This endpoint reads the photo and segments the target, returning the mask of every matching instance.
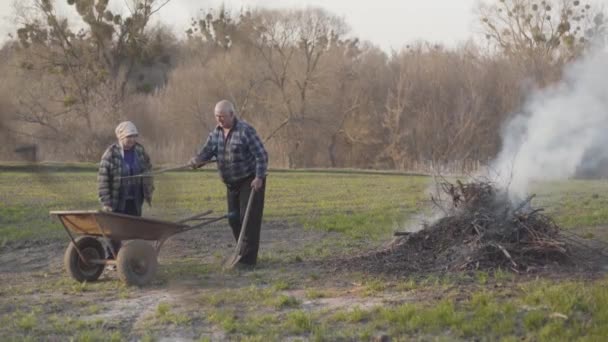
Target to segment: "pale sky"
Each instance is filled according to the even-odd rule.
[[[482,2],[497,0],[315,0],[172,0],[156,14],[156,20],[160,20],[172,27],[178,34],[182,34],[188,27],[192,17],[201,17],[205,12],[200,9],[217,8],[224,2],[227,9],[236,10],[261,7],[278,8],[292,8],[321,7],[343,18],[352,29],[351,34],[364,40],[368,40],[388,51],[392,49],[398,50],[406,44],[421,40],[453,46],[474,36],[478,27],[474,9]],[[8,33],[14,32],[13,0],[0,0],[0,42],[6,41]],[[110,0],[110,9],[117,13],[128,13],[126,5],[133,0]],[[55,0],[59,14],[75,17],[75,10],[66,4],[66,0]],[[608,0],[582,0],[583,4],[589,3],[607,9]],[[18,0],[19,3],[26,3],[32,0]]]
[[[324,8],[343,18],[352,30],[352,35],[372,42],[387,50],[400,48],[406,44],[420,39],[452,45],[468,39],[475,33],[475,18],[473,9],[479,0],[379,0],[367,1],[345,0],[190,0],[170,0],[172,1],[157,13],[158,18],[181,33],[189,26],[191,16],[201,16],[203,8],[217,8],[223,1],[227,8],[237,10],[243,8],[263,7],[278,8],[301,8],[309,6]],[[5,41],[8,32],[14,31],[12,23],[13,13],[12,0],[0,0],[0,41]],[[126,12],[125,4],[130,0],[110,0],[111,9]],[[72,15],[65,0],[59,0],[57,8],[60,14]]]
[[[435,42],[440,42],[452,45],[467,39],[472,35],[474,28],[474,16],[473,9],[478,0],[375,0],[371,1],[343,0],[227,0],[223,1],[207,0],[173,0],[161,14],[161,18],[176,18],[172,23],[181,22],[188,23],[192,14],[201,14],[200,9],[211,7],[217,8],[222,2],[229,8],[235,9],[256,7],[285,8],[304,8],[309,6],[325,8],[334,14],[342,17],[351,28],[353,35],[372,42],[386,49],[393,48],[397,49],[408,43],[418,39],[423,39]]]

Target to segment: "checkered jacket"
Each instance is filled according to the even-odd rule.
[[[253,175],[260,178],[264,178],[267,173],[268,155],[259,136],[254,128],[246,122],[235,119],[235,122],[226,139],[224,139],[223,128],[218,126],[210,133],[206,141],[197,154],[196,158],[198,162],[208,161],[216,156],[218,170],[223,181],[228,184],[235,183]]]
[[[113,210],[117,210],[119,206],[122,168],[124,162],[121,152],[121,146],[116,143],[108,147],[101,158],[98,175],[98,194],[101,205],[110,206]],[[134,146],[137,159],[143,173],[150,172],[152,168],[149,156],[145,151],[144,147],[138,143]],[[143,196],[145,200],[151,200],[154,189],[153,181],[153,177],[142,177]]]

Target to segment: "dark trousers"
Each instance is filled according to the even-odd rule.
[[[266,181],[264,180],[263,185],[260,190],[255,192],[250,210],[245,233],[242,243],[240,251],[241,258],[240,263],[251,265],[255,265],[257,261],[257,257],[258,253],[262,218],[263,214]],[[229,223],[234,237],[237,242],[241,231],[241,227],[244,217],[249,197],[252,190],[251,185],[254,177],[251,177],[237,183],[231,184],[227,184],[227,198],[228,212],[232,214],[229,217]]]
[[[126,200],[125,204],[125,208],[124,211],[114,211],[117,213],[134,216],[141,216],[140,214],[141,212],[141,207],[139,211],[135,200]],[[121,241],[117,240],[110,240],[110,242],[115,253],[117,254],[122,245]],[[107,251],[109,259],[113,257],[111,251]]]

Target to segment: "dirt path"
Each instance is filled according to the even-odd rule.
[[[307,262],[306,255],[315,254],[309,251],[310,247],[323,242],[330,234],[311,231],[282,222],[265,223],[261,236],[260,263],[255,272],[224,272],[220,268],[221,261],[232,254],[235,245],[229,228],[224,224],[212,225],[175,236],[165,243],[159,257],[160,268],[157,280],[145,288],[126,288],[118,279],[115,271],[106,270],[95,284],[81,285],[68,278],[63,269],[62,258],[69,239],[58,241],[26,243],[1,247],[0,253],[0,317],[10,317],[22,312],[37,312],[40,320],[46,320],[53,316],[74,317],[83,322],[102,322],[102,330],[119,331],[123,336],[135,341],[151,331],[157,340],[196,340],[203,336],[215,340],[223,340],[226,336],[223,329],[211,324],[197,303],[204,294],[248,289],[261,283],[271,287],[274,282],[289,282],[289,288],[281,289],[280,294],[298,299],[302,310],[338,309],[355,306],[368,307],[386,302],[407,300],[404,296],[399,297],[394,294],[372,298],[363,298],[356,293],[358,285],[341,279],[335,279],[319,266],[319,262]],[[189,324],[163,324],[163,329],[154,329],[163,305],[167,306],[178,317],[188,316]],[[321,291],[332,295],[309,299],[302,286],[313,279]],[[57,333],[56,340],[62,340],[66,335]],[[215,309],[223,310],[222,304]],[[52,335],[44,334],[53,341]],[[7,333],[12,334],[14,330],[9,329]]]
[[[4,277],[8,275],[48,270],[52,268],[56,268],[61,266],[61,259],[63,251],[67,245],[67,242],[52,241],[47,243],[41,241],[5,246],[0,250],[0,277]]]
[[[58,270],[62,270],[63,254],[69,242],[67,236],[65,241],[38,241],[8,245],[0,248],[0,279],[6,280],[21,274],[27,274],[33,272],[49,272],[54,273]],[[225,225],[215,224],[199,230],[194,230],[174,236],[167,241],[162,248],[159,257],[159,262],[181,258],[198,259],[203,263],[212,262],[217,255],[228,256],[234,252],[235,243],[229,228]],[[265,252],[278,253],[300,249],[305,245],[311,243],[322,238],[323,234],[306,231],[299,227],[290,227],[285,223],[267,223],[262,231],[260,250],[262,256]],[[105,273],[104,276],[112,277]],[[260,267],[264,267],[263,263]]]
[[[218,341],[235,339],[234,324],[239,325],[241,330],[254,329],[241,326],[248,320],[264,319],[265,315],[271,314],[283,321],[291,313],[327,313],[356,310],[441,299],[445,291],[456,287],[459,298],[465,296],[477,286],[468,278],[465,283],[456,282],[449,284],[415,288],[386,286],[385,280],[378,275],[358,275],[351,277],[330,262],[344,256],[338,244],[344,237],[308,230],[282,222],[265,223],[261,238],[260,265],[254,272],[223,271],[220,266],[222,261],[233,253],[234,240],[226,224],[217,224],[175,236],[166,243],[159,256],[160,267],[156,278],[150,285],[143,288],[126,287],[119,281],[115,271],[106,270],[97,283],[81,284],[66,277],[61,260],[68,241],[33,242],[3,246],[0,251],[0,335],[19,340],[26,338],[62,341],[75,337],[82,340],[109,339],[111,333],[120,334],[118,340],[138,341],[150,337],[157,341],[195,341],[203,339]],[[323,255],[317,247],[328,243],[333,245],[328,251],[336,254]],[[259,323],[258,331],[263,331],[266,323]]]

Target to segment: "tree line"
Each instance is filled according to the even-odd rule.
[[[105,147],[114,140],[113,128],[120,120],[131,119],[139,127],[143,141],[156,163],[175,163],[187,160],[214,125],[213,106],[220,98],[235,102],[239,117],[253,124],[268,147],[272,166],[290,168],[325,167],[421,170],[446,166],[471,170],[495,156],[501,148],[500,133],[505,119],[519,110],[529,91],[559,81],[564,66],[606,37],[606,24],[603,12],[579,1],[500,0],[479,6],[477,13],[480,34],[452,48],[419,40],[390,53],[353,36],[344,20],[320,8],[298,9],[208,10],[203,17],[193,19],[183,37],[176,36],[166,26],[150,24],[153,16],[161,15],[166,0],[134,0],[126,14],[109,11],[109,0],[67,0],[85,24],[77,25],[58,15],[52,0],[33,0],[33,8],[16,14],[22,19],[13,36],[1,49],[0,83],[0,158],[7,160],[18,159],[17,146],[34,145],[41,160],[97,161]]]

